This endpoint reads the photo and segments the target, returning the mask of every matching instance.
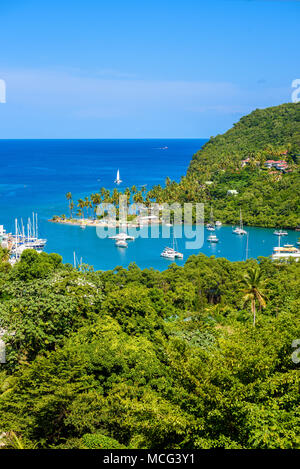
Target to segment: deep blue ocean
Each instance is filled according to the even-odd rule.
[[[14,231],[14,218],[23,219],[25,226],[33,211],[37,213],[39,220],[39,235],[48,239],[45,252],[56,252],[62,255],[64,262],[73,262],[73,252],[86,263],[93,265],[95,269],[111,269],[119,265],[126,267],[131,262],[136,262],[140,268],[153,267],[163,271],[171,262],[159,256],[162,249],[171,242],[160,237],[155,239],[141,237],[130,243],[128,249],[117,249],[112,240],[98,238],[95,227],[87,227],[84,231],[76,226],[65,226],[47,222],[54,215],[68,214],[68,209],[65,194],[70,191],[74,200],[97,191],[103,186],[109,189],[115,188],[114,181],[118,168],[123,182],[119,188],[144,185],[148,188],[155,184],[163,184],[167,176],[178,182],[186,170],[193,155],[206,141],[199,139],[141,139],[139,140],[0,140],[0,222],[9,232]],[[185,250],[185,238],[178,239],[178,247],[184,254],[184,261],[176,261],[180,266],[185,262],[189,255],[201,252],[209,256],[225,257],[232,261],[244,260],[246,255],[246,237],[233,236],[232,228],[224,226],[216,231],[220,242],[216,245],[210,245],[206,240],[209,233],[205,232],[204,244],[201,249]],[[249,242],[248,249],[249,257],[269,256],[277,242],[277,237],[273,235],[273,229],[247,228],[249,232]],[[298,237],[298,233],[290,231],[283,241],[295,243]]]

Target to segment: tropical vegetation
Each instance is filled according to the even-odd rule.
[[[191,256],[182,268],[173,263],[164,273],[151,269],[140,270],[134,263],[127,269],[120,267],[108,272],[96,272],[85,264],[76,269],[62,261],[57,254],[38,254],[30,249],[22,254],[20,262],[11,269],[3,254],[0,275],[0,327],[5,345],[6,363],[0,364],[0,448],[145,448],[149,449],[242,448],[300,448],[299,367],[292,359],[292,343],[300,335],[299,298],[299,284],[300,262],[277,263],[265,258],[232,263],[223,258]],[[253,304],[256,309],[255,328],[253,324]]]
[[[227,224],[237,224],[241,207],[244,223],[251,226],[295,228],[300,225],[300,175],[299,171],[300,145],[300,103],[289,103],[278,106],[255,111],[244,117],[224,134],[213,137],[193,156],[186,175],[179,182],[171,181],[167,176],[164,187],[155,184],[148,192],[144,186],[138,190],[135,185],[122,191],[115,188],[112,192],[102,187],[98,192],[77,201],[77,216],[96,217],[96,206],[100,203],[111,203],[118,206],[120,192],[126,194],[129,201],[150,206],[152,202],[167,203],[203,202],[205,206],[205,220],[209,221],[211,206],[216,218]],[[282,171],[266,167],[265,162],[269,160],[282,160],[288,163],[288,171]],[[66,193],[70,211],[74,204],[70,199],[70,193]],[[230,190],[235,190],[237,195],[227,195]]]

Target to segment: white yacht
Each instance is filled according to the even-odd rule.
[[[207,241],[211,243],[215,243],[219,242],[219,240],[215,234],[211,234],[207,239]]]
[[[120,179],[120,173],[118,168],[117,173],[117,175],[115,180],[114,183],[119,184],[123,181]]]
[[[109,236],[109,239],[122,240],[126,241],[127,240],[134,240],[135,238],[135,237],[130,235],[125,232],[121,232],[117,234],[112,236]]]
[[[172,248],[168,247],[164,248],[164,249],[161,254],[161,257],[163,257],[171,259],[178,258],[183,259],[183,253],[179,252],[177,249],[177,244],[174,231],[174,227],[173,229],[173,246]]]
[[[164,249],[161,254],[161,257],[164,257],[170,259],[175,259],[175,251],[171,248],[168,247],[164,248]]]
[[[128,243],[125,240],[119,239],[120,240],[116,240],[115,245],[117,247],[123,248],[127,248],[128,247]]]
[[[272,258],[274,260],[295,259],[297,262],[300,258],[300,250],[292,245],[286,245],[282,247],[279,246],[274,248]]]
[[[288,232],[283,230],[275,230],[274,233],[274,235],[281,236],[287,236],[288,234]]]
[[[215,226],[219,227],[222,226],[222,222],[220,221],[216,221],[215,224]]]
[[[240,226],[235,228],[234,230],[233,228],[233,233],[235,234],[242,235],[246,235],[247,233],[248,232],[243,229],[242,212],[240,208]]]

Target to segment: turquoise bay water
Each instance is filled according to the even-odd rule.
[[[73,262],[73,252],[86,263],[93,265],[97,269],[111,269],[119,265],[126,267],[131,262],[136,262],[139,267],[164,270],[171,262],[159,256],[164,247],[171,244],[171,240],[159,238],[153,239],[139,236],[135,241],[129,243],[128,249],[115,248],[114,240],[98,238],[95,226],[83,230],[76,226],[58,225],[47,221],[53,215],[68,212],[65,196],[66,192],[71,191],[74,199],[87,196],[104,186],[110,189],[115,187],[113,182],[118,168],[123,182],[119,188],[144,185],[163,184],[167,176],[178,181],[185,173],[192,156],[206,141],[198,139],[147,139],[143,140],[0,140],[0,222],[9,231],[13,231],[15,218],[23,218],[24,224],[33,211],[38,213],[40,236],[48,238],[46,252],[59,252],[63,257],[64,262]],[[225,257],[232,261],[244,260],[246,255],[246,237],[240,237],[232,234],[232,228],[223,226],[215,232],[220,240],[219,244],[211,245],[205,240],[209,234],[205,229],[203,246],[199,249],[187,250],[185,246],[185,238],[178,239],[178,249],[184,253],[184,259],[175,261],[181,266],[191,254],[203,253],[209,256]],[[247,228],[249,232],[249,257],[267,256],[271,254],[273,246],[277,244],[277,237],[273,235],[273,229]],[[295,243],[300,234],[289,231],[289,235],[283,238],[282,243]],[[179,238],[181,227],[175,227]],[[138,235],[145,235],[146,228]],[[163,146],[169,147],[162,151]]]

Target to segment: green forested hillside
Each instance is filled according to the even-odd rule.
[[[203,170],[208,174],[213,174],[213,171],[233,167],[243,159],[250,156],[260,161],[270,156],[279,156],[285,150],[289,150],[289,159],[291,162],[291,157],[300,154],[300,103],[295,104],[289,103],[274,107],[256,110],[240,119],[232,128],[222,135],[218,135],[210,139],[199,152],[194,155],[188,170],[188,174],[198,174],[201,178]]]
[[[58,255],[37,254],[33,250],[24,252],[18,265],[11,269],[3,262],[0,271],[0,325],[5,331],[7,364],[0,364],[0,448],[106,448],[189,449],[198,448],[300,448],[299,374],[296,351],[291,345],[300,332],[298,284],[300,263],[277,264],[265,259],[232,263],[224,259],[207,258],[202,255],[190,257],[183,268],[173,265],[163,273],[148,269],[142,271],[134,265],[102,273],[83,266],[81,272],[68,265],[63,265]],[[260,296],[253,297],[254,285]],[[253,325],[255,304],[256,320]]]
[[[215,217],[224,223],[233,224],[238,222],[241,207],[245,224],[257,226],[294,228],[300,224],[300,176],[299,172],[300,152],[300,104],[290,104],[255,111],[243,118],[224,134],[213,137],[193,157],[185,177],[178,183],[167,180],[165,189],[156,185],[150,192],[150,196],[159,201],[204,202],[206,211],[206,221],[209,217],[210,209],[214,209]],[[264,163],[269,160],[287,160],[289,172],[283,173],[274,169],[269,170],[265,168]],[[229,189],[238,191],[237,196],[230,196],[226,193]],[[249,157],[249,162],[242,167],[241,161]]]
[[[167,178],[165,186],[157,185],[146,191],[145,187],[139,190],[134,186],[123,190],[129,200],[149,206],[152,202],[167,203],[201,202],[205,204],[205,216],[207,222],[212,207],[216,218],[227,224],[237,224],[241,207],[245,224],[254,226],[296,228],[300,223],[300,175],[299,171],[300,153],[300,103],[296,104],[289,103],[274,107],[255,111],[244,117],[224,134],[213,137],[193,157],[187,172],[178,183]],[[118,204],[119,192],[116,187],[112,192],[101,187],[100,192],[79,200],[76,205],[71,201],[72,207],[77,207],[79,216],[83,216],[86,210],[102,202]],[[275,169],[267,169],[264,164],[268,159],[275,160],[285,160],[288,165],[288,172],[284,173]],[[237,196],[228,196],[227,190],[237,190]],[[242,166],[241,161],[249,158],[248,163]],[[69,208],[71,194],[68,192]]]

